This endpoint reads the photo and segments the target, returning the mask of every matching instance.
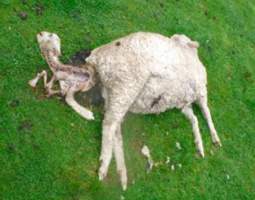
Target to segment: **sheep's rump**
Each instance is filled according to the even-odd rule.
[[[195,101],[200,97],[206,94],[206,72],[204,67],[200,61],[197,54],[197,50],[194,46],[184,45],[187,39],[187,45],[190,39],[185,36],[179,36],[185,38],[185,42],[176,40],[176,36],[169,38],[159,34],[139,32],[131,34],[127,36],[116,40],[108,44],[94,50],[86,61],[94,64],[98,72],[102,82],[107,87],[112,88],[122,86],[124,91],[133,90],[129,86],[129,81],[134,81],[140,84],[141,80],[146,80],[146,82],[130,109],[131,112],[140,113],[158,113],[174,107],[180,108]]]

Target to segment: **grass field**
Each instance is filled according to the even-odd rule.
[[[28,1],[0,0],[0,200],[67,200],[71,199],[82,200],[99,199],[108,200],[121,199],[122,195],[126,200],[215,199],[255,199],[255,38],[255,2],[247,0],[203,0],[162,0],[158,1],[148,0],[76,0]],[[48,99],[44,98],[42,84],[34,91],[26,84],[38,71],[49,68],[41,57],[35,37],[36,33],[45,30],[58,33],[62,40],[63,61],[67,61],[70,56],[82,49],[94,48],[126,34],[138,31],[151,31],[170,36],[175,33],[183,33],[200,42],[199,54],[208,71],[208,81],[209,103],[214,121],[223,145],[221,149],[213,148],[207,126],[199,110],[195,106],[195,111],[198,116],[206,153],[206,157],[202,160],[195,155],[191,125],[178,110],[173,110],[157,115],[138,115],[128,114],[123,127],[125,154],[128,169],[129,183],[127,192],[122,192],[113,161],[106,181],[98,182],[97,172],[101,135],[101,125],[103,114],[101,107],[91,107],[97,119],[91,122],[84,120],[69,107],[56,97]],[[155,161],[164,163],[168,155],[171,159],[170,164],[164,164],[156,168],[150,173],[146,173],[146,162],[140,153],[143,143],[148,145]],[[175,146],[177,140],[181,145],[183,150],[178,150]],[[171,165],[175,165],[175,170],[171,171]],[[177,167],[181,162],[182,168]]]

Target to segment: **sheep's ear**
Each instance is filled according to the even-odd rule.
[[[188,42],[188,46],[192,48],[199,48],[199,43],[196,41],[190,41],[192,42]]]

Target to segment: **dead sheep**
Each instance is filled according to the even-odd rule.
[[[200,155],[204,158],[204,149],[196,115],[193,113],[192,104],[197,103],[200,107],[208,124],[210,131],[213,143],[222,146],[220,140],[215,129],[207,102],[207,77],[206,70],[199,58],[197,50],[199,46],[198,42],[192,40],[186,36],[176,34],[169,38],[159,34],[144,32],[137,32],[121,38],[93,50],[90,55],[86,60],[87,64],[94,67],[98,75],[103,87],[102,94],[105,100],[105,111],[103,123],[102,138],[102,143],[100,159],[99,178],[102,181],[107,174],[113,152],[116,159],[117,168],[124,191],[127,186],[127,172],[124,158],[122,137],[121,132],[121,124],[127,111],[146,114],[153,113],[157,114],[173,108],[178,108],[187,118],[191,122],[197,150]]]
[[[210,131],[213,143],[222,146],[220,140],[215,129],[207,102],[207,77],[205,68],[199,59],[197,50],[199,46],[198,42],[192,40],[186,36],[176,34],[169,38],[159,34],[144,32],[138,32],[118,39],[110,43],[94,49],[86,60],[85,68],[90,69],[96,73],[98,77],[96,81],[100,81],[102,86],[102,95],[105,101],[105,111],[103,123],[101,153],[100,158],[99,179],[102,181],[107,174],[109,165],[114,154],[116,161],[117,170],[120,176],[121,183],[124,190],[127,188],[127,173],[124,156],[121,129],[121,124],[127,112],[147,114],[152,113],[158,114],[167,110],[174,108],[178,108],[187,118],[191,122],[194,136],[195,144],[199,154],[204,158],[204,152],[203,145],[197,118],[193,112],[192,104],[197,103],[200,107],[208,124]],[[59,60],[57,59],[60,54],[60,48],[53,48],[54,61],[59,65]],[[46,55],[46,59],[49,65],[53,58]],[[51,66],[53,73],[57,71]],[[65,79],[55,79],[61,82]],[[49,84],[46,84],[47,88],[51,88]]]

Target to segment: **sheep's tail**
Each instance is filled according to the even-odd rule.
[[[178,34],[173,35],[170,39],[171,39],[175,42],[183,46],[184,46],[188,47],[187,46],[191,48],[195,48],[195,49],[199,48],[199,42],[195,41],[193,41],[188,37],[186,35],[180,34],[182,35]]]
[[[97,62],[96,57],[96,55],[95,57],[92,53],[85,59],[86,63],[90,64],[91,66],[95,66]]]

